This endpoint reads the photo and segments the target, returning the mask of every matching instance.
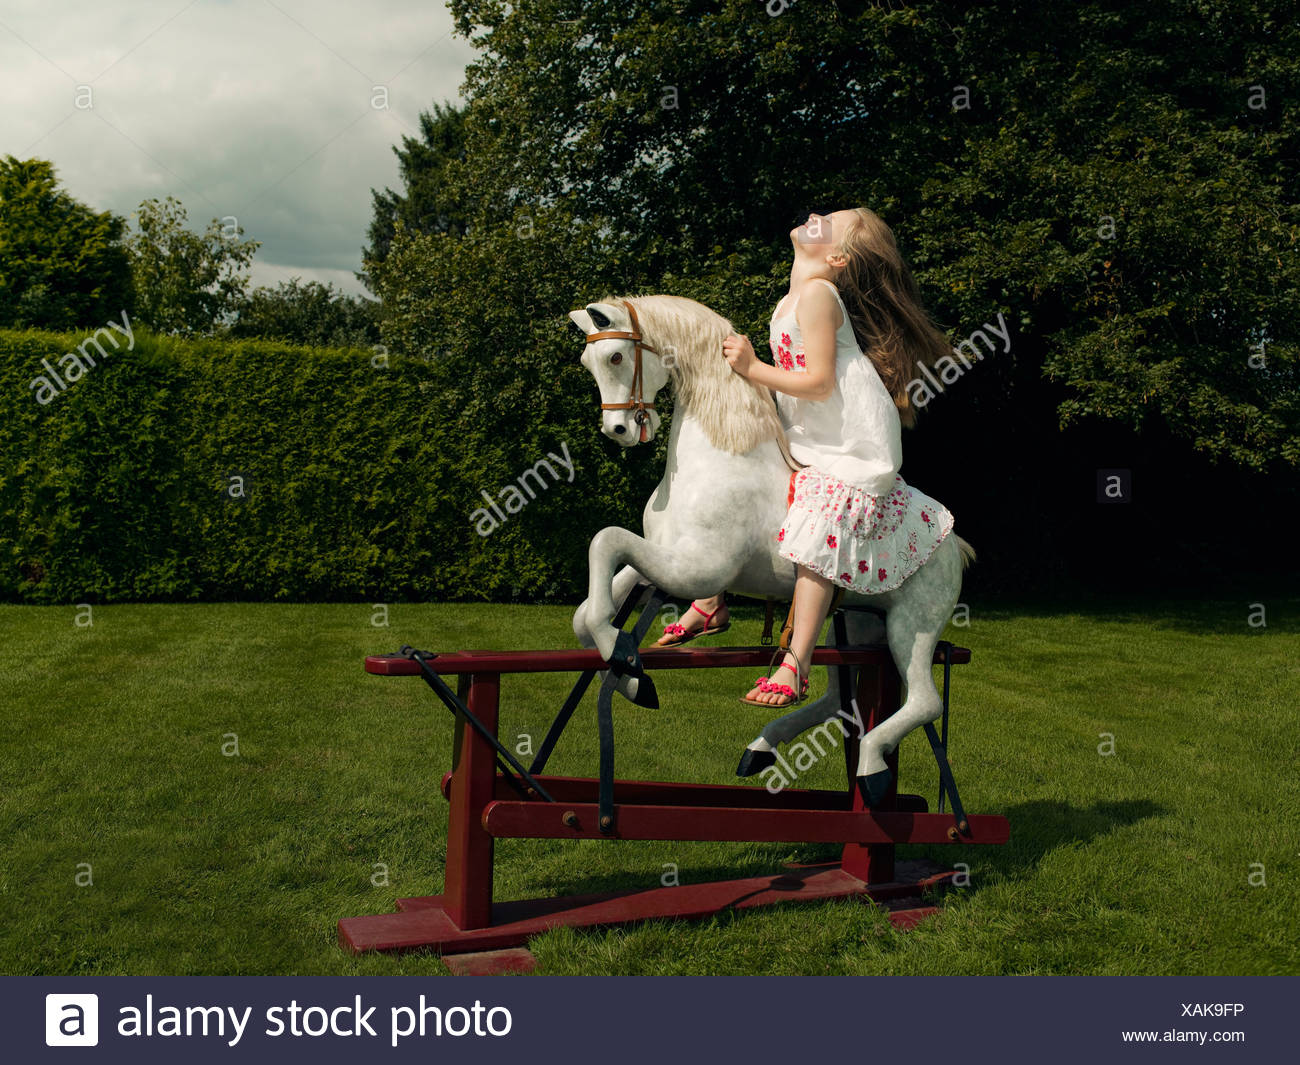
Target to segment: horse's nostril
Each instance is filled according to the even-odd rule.
[[[626,434],[626,427],[622,425],[616,425],[614,428],[614,432],[619,435]]]

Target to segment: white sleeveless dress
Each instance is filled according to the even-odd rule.
[[[827,401],[801,400],[777,390],[777,403],[794,458],[807,466],[792,476],[787,518],[778,534],[780,556],[804,566],[846,588],[869,594],[894,590],[928,559],[953,528],[953,516],[943,505],[905,483],[899,473],[902,463],[901,424],[896,406],[872,363],[858,347],[846,309],[834,283],[818,278],[835,292],[843,320],[836,332],[835,387]],[[787,372],[806,373],[804,350],[795,311],[797,293],[784,313],[779,303],[771,319],[769,341],[777,366]]]

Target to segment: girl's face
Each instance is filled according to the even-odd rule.
[[[854,221],[854,212],[850,210],[842,210],[823,215],[811,213],[803,224],[791,230],[790,235],[796,257],[810,258],[821,265],[829,256],[837,254],[835,250]]]

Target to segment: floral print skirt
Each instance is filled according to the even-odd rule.
[[[889,495],[874,495],[832,477],[810,466],[798,471],[792,478],[788,517],[777,535],[780,556],[803,566],[845,588],[865,593],[892,591],[924,564],[953,528],[953,515],[941,504],[897,478]]]

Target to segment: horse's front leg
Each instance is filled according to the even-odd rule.
[[[611,591],[614,602],[621,604],[637,582],[643,579],[633,566],[626,566],[616,574],[611,583]],[[596,646],[587,618],[588,601],[584,600],[574,613],[572,625],[575,636],[582,647],[589,648]],[[622,695],[633,702],[637,701],[640,685],[638,677],[625,674],[618,678],[616,690]],[[604,683],[606,671],[599,671],[600,683]]]
[[[611,597],[616,604],[621,604],[637,582],[644,579],[633,566],[624,566],[611,580]],[[596,646],[588,620],[589,600],[584,599],[573,615],[572,624],[573,631],[580,645],[586,649]]]
[[[612,576],[619,567],[626,565],[671,596],[698,598],[714,594],[730,580],[739,567],[736,555],[737,545],[702,542],[694,538],[680,538],[670,545],[656,544],[621,527],[606,527],[593,537],[589,550],[589,596],[581,609],[586,628],[603,658],[610,660],[619,631],[610,623],[616,609]],[[575,633],[579,623],[575,616]]]

